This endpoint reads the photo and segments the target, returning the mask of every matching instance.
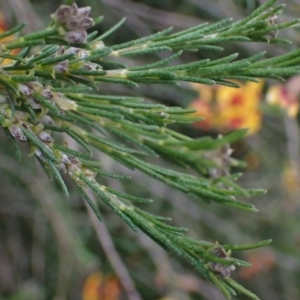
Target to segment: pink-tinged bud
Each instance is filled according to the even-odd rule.
[[[8,128],[12,136],[16,139],[22,142],[26,142],[27,140],[27,139],[23,132],[21,128],[15,125],[13,125]]]
[[[74,10],[70,7],[72,6],[65,5],[61,5],[57,10],[55,15],[56,15],[57,22],[61,23],[65,23],[68,19],[70,17],[71,13]]]
[[[88,16],[91,10],[91,7],[81,7],[83,8],[78,8],[77,12],[77,16],[80,20],[81,19]]]
[[[38,134],[39,138],[44,142],[47,143],[51,143],[53,140],[51,136],[46,132],[42,131],[42,132]]]
[[[68,60],[65,60],[61,62],[54,66],[54,69],[56,73],[63,73],[67,71],[68,69]]]
[[[67,35],[64,36],[64,40],[70,43],[77,44],[84,43],[86,41],[87,37],[87,33],[83,30],[77,30],[75,31],[71,31],[65,34]]]
[[[86,17],[80,22],[80,29],[87,29],[93,26],[94,24],[94,22],[92,18]]]

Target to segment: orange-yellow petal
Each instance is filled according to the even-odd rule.
[[[100,272],[95,272],[90,275],[86,280],[83,287],[82,294],[82,300],[120,300],[120,294],[121,290],[120,285],[116,277],[110,276],[106,277]]]
[[[247,134],[250,135],[255,133],[258,132],[261,126],[261,113],[257,110],[249,110],[242,108],[244,107],[241,107],[237,108],[228,108],[222,111],[221,116],[222,121],[223,119],[223,126],[228,130],[233,130],[238,129],[247,128],[248,130]]]
[[[262,89],[263,85],[263,81],[259,81],[258,83],[252,82],[248,82],[245,84],[238,82],[234,82],[240,85],[240,88],[234,88],[226,86],[219,86],[217,90],[216,97],[217,102],[225,109],[229,106],[239,106],[245,109],[252,109],[257,108],[261,98]]]
[[[191,83],[192,88],[198,92],[200,97],[201,97],[202,101],[207,102],[211,102],[213,98],[213,94],[214,92],[215,86],[202,84],[196,83]]]
[[[196,99],[195,101],[191,103],[190,108],[197,110],[193,115],[203,117],[203,120],[198,122],[196,122],[192,125],[195,127],[200,128],[206,130],[208,130],[212,128],[212,120],[213,114],[211,108],[211,106],[207,103],[203,101],[200,99]]]

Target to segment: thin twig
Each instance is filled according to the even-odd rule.
[[[107,257],[112,265],[125,291],[127,295],[127,299],[132,300],[142,300],[142,299],[135,287],[133,282],[115,247],[110,235],[104,222],[101,223],[98,219],[95,214],[85,201],[88,212],[89,217],[99,240]],[[96,200],[94,195],[90,190],[85,190],[91,200],[94,202]]]

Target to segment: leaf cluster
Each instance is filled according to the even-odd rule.
[[[201,201],[212,202],[250,211],[257,211],[253,205],[237,200],[237,196],[246,197],[265,193],[260,189],[246,190],[234,182],[241,174],[230,174],[230,168],[242,164],[231,157],[229,144],[243,137],[246,131],[240,130],[214,139],[207,137],[193,139],[167,128],[172,123],[190,123],[200,119],[192,116],[193,110],[144,102],[142,98],[136,97],[104,95],[98,92],[100,83],[124,84],[135,88],[144,83],[177,84],[181,81],[226,85],[238,88],[233,79],[256,81],[258,77],[281,78],[299,73],[300,49],[275,58],[263,59],[264,51],[247,59],[237,60],[237,53],[212,61],[207,59],[180,65],[169,65],[184,51],[193,51],[201,49],[222,50],[216,44],[226,41],[263,41],[271,43],[289,43],[274,34],[277,30],[298,25],[299,19],[274,25],[274,18],[282,12],[283,5],[273,6],[275,0],[270,0],[246,18],[237,22],[228,19],[212,24],[204,24],[175,33],[171,33],[171,28],[143,38],[111,46],[104,45],[103,40],[123,24],[123,20],[101,35],[96,32],[86,33],[86,24],[97,24],[101,18],[92,21],[87,16],[89,8],[80,9],[74,4],[61,6],[53,16],[53,23],[44,30],[23,36],[19,33],[25,25],[20,25],[0,35],[0,39],[7,37],[12,37],[1,45],[0,58],[12,60],[9,65],[0,65],[0,125],[16,149],[17,157],[21,159],[20,143],[28,144],[31,155],[35,156],[50,178],[57,180],[66,196],[69,192],[63,176],[69,176],[81,194],[101,220],[100,207],[103,202],[135,231],[142,230],[166,250],[186,258],[204,277],[217,285],[228,299],[238,291],[254,299],[259,299],[230,278],[230,272],[237,266],[249,266],[246,262],[230,257],[230,250],[240,250],[263,246],[271,241],[245,245],[219,245],[189,238],[185,233],[186,229],[170,225],[167,218],[153,215],[137,207],[135,203],[140,202],[148,203],[153,200],[123,193],[101,184],[96,180],[97,174],[120,179],[129,179],[126,175],[108,173],[92,156],[94,150],[104,153],[130,169],[140,170],[152,177]],[[125,66],[117,60],[122,57],[154,53],[161,51],[174,51],[169,57],[147,65],[135,66]],[[166,158],[174,164],[183,167],[183,171],[160,167],[158,157]],[[76,141],[78,147],[71,147],[60,139],[63,134]],[[102,202],[94,203],[88,196],[87,189],[91,189]],[[17,55],[10,51],[21,47]],[[75,15],[81,22],[72,23]]]

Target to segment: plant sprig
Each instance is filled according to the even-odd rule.
[[[137,169],[160,181],[193,197],[198,201],[213,202],[249,211],[258,211],[254,206],[236,198],[262,194],[266,191],[260,189],[246,190],[234,182],[240,175],[230,173],[230,167],[241,166],[242,163],[232,158],[229,144],[243,137],[246,131],[240,130],[214,139],[207,137],[194,139],[171,130],[168,125],[174,123],[190,123],[202,119],[192,115],[193,110],[145,102],[139,97],[104,95],[98,92],[101,83],[124,84],[133,87],[146,83],[177,84],[182,81],[209,84],[219,84],[238,87],[234,80],[256,80],[261,77],[281,79],[299,73],[300,50],[295,50],[283,55],[263,60],[264,51],[246,59],[237,60],[238,54],[234,54],[214,60],[205,59],[180,65],[170,65],[184,51],[203,49],[222,50],[216,44],[226,41],[263,41],[271,43],[286,43],[290,42],[276,37],[277,30],[298,25],[299,19],[274,25],[274,20],[282,11],[283,5],[272,7],[276,0],[270,0],[245,19],[233,23],[230,18],[213,24],[203,24],[175,33],[170,28],[146,37],[113,46],[106,46],[103,41],[123,24],[123,20],[101,35],[96,32],[88,34],[86,30],[102,20],[89,18],[89,7],[78,8],[76,4],[60,6],[52,16],[53,21],[48,28],[22,37],[23,24],[1,34],[0,38],[11,37],[0,46],[0,59],[10,59],[11,63],[0,67],[0,124],[16,150],[17,158],[21,159],[20,143],[28,144],[31,154],[35,156],[50,178],[57,180],[65,195],[68,196],[68,188],[61,173],[68,175],[73,181],[78,190],[100,220],[101,203],[106,204],[135,231],[140,229],[165,249],[187,259],[208,280],[214,283],[228,299],[238,291],[253,299],[259,299],[231,279],[229,274],[238,266],[246,266],[250,264],[231,257],[231,250],[243,250],[264,246],[271,241],[265,241],[248,245],[220,245],[190,238],[185,233],[186,229],[169,224],[169,218],[152,215],[137,207],[135,203],[142,202],[148,203],[152,200],[121,193],[96,181],[97,174],[124,180],[129,176],[105,172],[100,163],[93,161],[92,154],[95,149],[110,156],[116,161],[131,169]],[[169,57],[142,66],[126,66],[114,60],[120,57],[154,53],[160,51],[174,52]],[[62,133],[73,139],[83,150],[73,149],[58,139]],[[159,166],[158,157],[166,158],[182,168],[171,169]],[[88,196],[85,189],[91,189],[101,201],[95,205]],[[18,54],[12,54],[11,49],[22,48]],[[152,162],[147,161],[147,157],[152,157]],[[193,176],[187,169],[194,170]]]

